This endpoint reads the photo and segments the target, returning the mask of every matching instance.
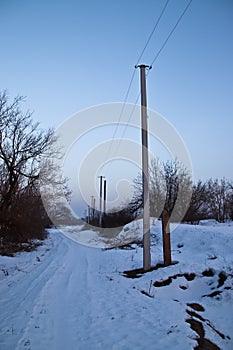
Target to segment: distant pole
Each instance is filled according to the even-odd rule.
[[[143,195],[143,267],[145,271],[150,270],[151,266],[150,241],[150,218],[149,197],[149,186],[148,179],[149,181],[148,160],[148,142],[147,119],[147,109],[146,86],[146,76],[145,72],[146,68],[152,68],[149,66],[145,65],[140,65],[134,67],[136,68],[140,68],[141,92],[141,124],[142,146],[142,173]]]
[[[94,212],[93,208],[94,204],[94,197],[92,194],[91,199],[90,208],[91,206],[90,215],[90,220],[92,221],[94,217]]]
[[[88,204],[88,214],[87,214],[88,216],[87,221],[89,225],[90,222],[90,206]]]
[[[93,219],[95,219],[95,212],[96,200],[94,196],[93,201]]]
[[[107,193],[106,184],[106,180],[104,180],[104,210],[103,211],[105,215],[106,213],[106,201]]]
[[[86,223],[88,220],[87,210],[84,210],[84,216]]]
[[[104,177],[105,179],[105,177],[101,175],[100,177],[99,175],[100,181],[100,192],[99,205],[99,209],[100,213],[99,218],[99,226],[102,227],[102,182]]]

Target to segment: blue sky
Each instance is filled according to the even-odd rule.
[[[96,1],[62,0],[58,1],[0,0],[0,20],[1,42],[0,69],[1,69],[0,90],[7,89],[11,97],[20,94],[28,97],[23,107],[34,111],[34,118],[39,121],[44,128],[51,126],[55,128],[71,115],[85,108],[98,104],[124,101],[125,96],[135,64],[164,5],[166,0],[148,0],[144,1],[130,0],[107,1],[103,0]],[[232,178],[233,170],[232,154],[233,144],[232,132],[233,128],[233,64],[233,0],[194,0],[178,27],[155,63],[147,79],[148,107],[160,113],[171,122],[183,138],[192,159],[195,179],[205,180],[210,177],[223,177]],[[164,15],[143,56],[141,63],[150,64],[189,0],[170,0]],[[134,103],[139,91],[139,72],[136,73],[129,95],[128,102]]]

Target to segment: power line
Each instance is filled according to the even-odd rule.
[[[151,33],[150,34],[146,43],[137,61],[136,66],[138,65],[148,45],[158,25],[163,15],[168,4],[170,0],[167,0],[165,4],[157,21]]]
[[[117,130],[123,114],[123,112],[125,108],[126,102],[128,98],[129,93],[132,85],[135,74],[136,71],[134,70],[128,87],[125,97],[122,108],[121,109],[120,115],[118,119],[117,125],[114,131],[113,138],[114,139],[116,135]]]
[[[116,127],[115,128],[111,142],[109,148],[107,150],[106,159],[108,159],[108,157],[110,154],[112,148],[113,142],[116,136],[117,131],[122,117],[128,97],[133,81],[135,74],[135,70],[134,70],[128,87],[123,104],[117,123]],[[107,169],[106,170],[107,172]]]
[[[108,156],[110,153],[112,147],[113,141],[114,140],[120,123],[125,107],[129,94],[134,78],[136,70],[134,68],[130,81],[124,100],[118,120],[113,134],[112,141],[108,150],[107,157],[105,158],[108,158]],[[139,56],[135,66],[137,66],[141,59],[158,25],[163,15],[170,0],[167,0],[155,24],[148,38],[144,47]],[[130,117],[123,132],[124,134],[126,129],[134,111],[135,107],[134,107],[132,113],[131,111]],[[135,105],[137,102],[139,97],[138,96]]]
[[[139,56],[135,66],[137,66],[141,59],[152,37],[163,15],[168,4],[170,0],[167,0],[156,22],[150,34],[144,47]],[[118,127],[119,122],[121,119],[124,109],[124,105],[125,105],[128,98],[129,94],[133,81],[135,74],[135,69],[134,69],[129,85],[126,93],[122,110],[120,114],[119,120],[117,126]],[[116,133],[115,131],[114,135],[114,137]]]
[[[190,0],[188,4],[186,6],[184,10],[178,19],[176,23],[170,32],[168,36],[159,50],[152,61],[151,66],[152,66],[159,56],[162,51],[166,45],[168,41],[172,35],[179,24],[181,20],[187,11],[192,2],[192,0]]]
[[[124,138],[126,130],[128,126],[133,114],[138,103],[139,98],[140,96],[140,92],[137,97],[135,102],[134,103],[133,107],[128,119],[126,124],[125,125],[122,133],[120,139],[120,143],[123,138]]]
[[[157,53],[156,54],[150,66],[151,67],[157,59],[169,40],[177,27],[187,11],[192,2],[192,0],[190,0],[183,11],[172,29],[161,47]],[[167,0],[157,21],[147,41],[137,62],[137,65],[143,55],[143,54],[146,49],[153,34],[158,25],[159,22],[170,0]],[[140,92],[133,107],[127,122],[123,130],[119,143],[120,145],[121,140],[124,136],[127,128],[131,119],[137,104],[138,100],[140,96]],[[135,74],[135,70],[134,70],[128,91],[127,92],[127,98],[131,87],[133,79]],[[125,106],[126,101],[125,101],[123,107],[123,111]],[[148,76],[150,70],[148,70],[147,75]],[[116,133],[115,131],[114,136],[114,138]]]

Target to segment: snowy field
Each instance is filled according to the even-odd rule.
[[[82,237],[82,242],[89,244],[90,240],[99,243],[95,232],[85,232],[80,232],[81,227],[65,228],[73,240],[66,237],[54,228],[49,231],[48,239],[34,252],[17,254],[14,258],[0,256],[0,349],[5,350],[22,349],[43,350],[76,349],[80,350],[139,349],[174,349],[181,350],[194,349],[233,349],[233,223],[217,224],[213,222],[204,222],[197,226],[182,224],[172,233],[172,256],[174,265],[157,269],[135,278],[127,278],[122,272],[142,267],[142,248],[134,244],[128,249],[100,249],[74,243],[75,235]],[[161,223],[157,223],[151,227],[152,235],[152,260],[153,266],[162,261]],[[139,235],[140,223],[134,225],[120,234]]]

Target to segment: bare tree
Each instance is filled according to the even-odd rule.
[[[53,131],[50,129],[45,132],[39,129],[39,123],[34,123],[30,112],[23,113],[20,109],[20,104],[24,99],[21,97],[16,97],[12,103],[8,103],[8,97],[5,92],[0,95],[0,128],[1,138],[0,147],[0,160],[2,183],[0,197],[0,210],[3,211],[10,207],[12,203],[12,201],[18,193],[24,190],[27,186],[31,186],[38,178],[39,174],[39,164],[41,156],[47,151],[54,141],[53,136]]]
[[[150,188],[151,210],[152,213],[156,213],[157,218],[159,212],[160,216],[164,208],[168,214],[169,218],[174,221],[181,221],[183,218],[191,197],[192,187],[192,181],[190,175],[184,167],[176,160],[172,161],[168,161],[160,166],[158,160],[152,162],[150,170]]]
[[[231,183],[229,182],[224,178],[223,178],[219,180],[218,179],[212,180],[214,179],[210,179],[207,184],[208,192],[208,199],[211,216],[217,220],[219,222],[225,222],[225,220],[230,218],[231,205],[232,199],[232,190]]]
[[[160,164],[162,163],[157,159],[153,159],[150,164],[149,173],[150,178],[149,182],[150,198],[150,214],[151,216],[159,218],[160,217],[164,207],[166,199],[167,186],[166,181],[164,174],[164,164]]]
[[[29,220],[31,225],[35,223],[37,217],[42,218],[44,213],[39,191],[39,183],[40,163],[42,158],[47,154],[54,152],[54,158],[57,152],[55,145],[56,143],[52,129],[45,131],[41,130],[38,123],[33,122],[32,115],[30,112],[23,112],[20,107],[24,99],[21,97],[17,97],[11,102],[6,92],[0,94],[0,198],[0,222],[1,226],[0,233],[3,237],[13,238],[17,235],[18,240],[25,239],[23,230],[29,232]],[[53,169],[51,163],[51,167],[48,171],[46,175],[51,176]],[[60,177],[58,181],[63,181]],[[24,213],[27,212],[27,217]]]
[[[229,181],[228,184],[228,189],[229,187],[227,198],[227,211],[229,218],[229,219],[233,220],[233,182],[231,181]]]
[[[181,221],[183,218],[188,207],[192,191],[192,181],[190,175],[184,167],[177,161],[168,161],[165,163],[161,163],[158,159],[154,159],[150,164],[149,173],[150,208],[150,215],[154,217],[161,218],[164,207],[173,221]],[[142,208],[142,184],[141,175],[138,175],[134,182],[134,194],[130,205],[135,212],[139,213]]]
[[[161,164],[158,159],[154,159],[150,164],[149,179],[150,201],[150,215],[162,219],[163,248],[164,258],[164,265],[171,265],[170,224],[170,220],[180,222],[183,218],[188,207],[191,198],[192,184],[190,174],[181,165],[177,160],[173,161],[169,161]],[[135,190],[132,202],[131,203],[132,208],[138,211],[142,208],[142,183],[141,178],[139,175],[135,181]]]
[[[191,224],[198,223],[199,223],[200,220],[209,218],[211,214],[209,206],[209,195],[207,183],[203,183],[200,179],[197,183],[193,185],[192,191],[192,195],[189,207],[183,221],[187,221],[193,223]]]

